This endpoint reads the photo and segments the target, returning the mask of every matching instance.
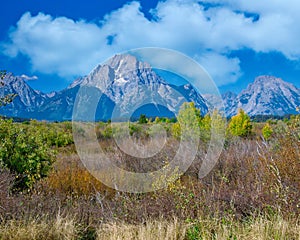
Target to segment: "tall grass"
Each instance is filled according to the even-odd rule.
[[[57,215],[56,219],[51,221],[36,219],[23,220],[23,221],[12,220],[8,221],[4,224],[0,224],[0,239],[7,240],[44,240],[65,239],[67,240],[78,239],[79,232],[76,228],[75,222],[71,219],[63,218],[59,215]]]
[[[117,222],[105,223],[88,230],[83,228],[71,218],[63,218],[58,215],[56,219],[50,221],[45,219],[41,220],[37,219],[33,219],[23,222],[13,220],[9,221],[5,224],[0,225],[0,239],[7,240],[51,240],[57,239],[61,240],[84,239],[111,240],[183,240],[212,239],[224,240],[233,239],[241,239],[250,240],[254,239],[263,240],[280,239],[295,240],[300,239],[300,227],[299,223],[296,219],[284,220],[281,215],[276,215],[271,217],[266,215],[249,219],[243,222],[238,221],[231,218],[224,218],[220,219],[214,218],[203,218],[192,221],[194,222],[182,221],[174,217],[170,222],[162,219],[152,220],[148,220],[143,223],[137,224],[130,224],[122,222]]]

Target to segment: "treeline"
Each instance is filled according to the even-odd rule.
[[[251,116],[251,120],[254,122],[261,122],[272,121],[272,120],[276,121],[280,120],[285,121],[287,121],[293,118],[294,116],[295,118],[295,114],[286,114],[282,116],[274,115],[259,115]]]
[[[152,134],[147,130],[154,124],[161,124],[167,132],[168,135],[179,139],[184,131],[188,130],[197,135],[204,141],[209,141],[212,128],[223,129],[225,132],[226,138],[237,136],[238,137],[254,137],[255,135],[260,136],[267,140],[272,136],[274,125],[278,124],[291,124],[299,119],[299,115],[290,115],[281,117],[279,116],[259,116],[251,117],[241,108],[236,115],[229,118],[224,117],[217,109],[203,116],[200,114],[200,110],[195,107],[194,103],[184,103],[181,107],[179,112],[176,118],[158,117],[154,118],[148,117],[144,114],[140,115],[139,119],[125,123],[130,130],[130,135],[150,136]],[[107,123],[101,122],[97,125],[97,135],[99,139],[104,138],[112,138],[114,134],[120,134],[122,131],[116,123],[112,127],[110,120]],[[214,118],[214,124],[211,123]]]

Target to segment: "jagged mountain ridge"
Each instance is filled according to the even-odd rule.
[[[249,84],[246,89],[242,90],[238,95],[232,92],[227,92],[222,94],[223,106],[218,103],[216,96],[209,94],[203,95],[207,102],[210,109],[217,108],[225,111],[226,116],[230,117],[237,114],[239,108],[244,109],[250,116],[263,115],[283,116],[290,114],[297,114],[296,108],[300,105],[300,90],[292,84],[284,81],[282,79],[271,76],[264,75],[256,78],[253,83]]]
[[[235,115],[240,107],[243,109],[251,116],[258,115],[271,115],[282,116],[288,114],[297,114],[296,109],[300,104],[300,90],[292,84],[284,81],[282,79],[271,76],[260,76],[255,79],[254,83],[248,85],[248,87],[239,94],[237,95],[235,99],[232,99],[232,95],[228,97],[229,96],[224,95],[224,103],[228,105],[231,104],[231,107],[226,109],[226,114],[229,116]]]
[[[234,93],[229,91],[221,95],[223,102],[220,102],[219,97],[215,96],[217,95],[208,94],[204,94],[203,96],[205,99],[208,105],[209,109],[213,110],[214,109],[220,109],[226,113],[226,114],[231,111],[233,104],[237,96],[238,95]]]
[[[177,112],[184,101],[194,101],[196,106],[204,113],[208,111],[204,100],[201,95],[196,92],[190,84],[178,87],[169,84],[152,70],[151,66],[147,63],[138,61],[133,55],[116,55],[105,64],[94,69],[91,74],[80,82],[80,86],[96,86],[118,106],[123,113],[129,113],[132,108],[135,108],[135,103],[152,102],[163,106],[167,106],[169,110]]]
[[[179,86],[172,85],[168,83],[157,74],[148,63],[138,61],[134,56],[128,55],[117,55],[104,64],[97,66],[88,76],[82,77],[77,79],[66,88],[61,91],[47,94],[34,90],[28,85],[23,77],[19,77],[9,73],[5,77],[5,86],[1,88],[2,94],[14,93],[18,94],[12,104],[0,108],[0,114],[8,116],[49,120],[70,120],[72,117],[73,108],[77,93],[80,87],[92,88],[93,94],[103,93],[102,98],[97,109],[97,114],[98,119],[109,119],[114,108],[118,106],[122,112],[129,113],[135,101],[141,102],[147,100],[156,104],[166,106],[169,111],[178,111],[181,104],[185,101],[194,101],[203,114],[207,112],[208,108],[220,108],[216,104],[215,97],[208,94],[203,95],[204,99],[190,84]],[[237,94],[229,92],[222,95],[226,115],[231,116],[235,115],[239,108],[243,108],[249,115],[276,115],[281,116],[287,114],[296,114],[296,106],[300,106],[300,90],[292,84],[286,82],[279,78],[271,76],[260,76],[244,90]],[[158,114],[153,112],[155,108],[144,108],[147,115]],[[87,95],[83,97],[87,105],[90,104],[93,99]],[[160,112],[161,116],[168,116],[169,112],[156,107]]]
[[[89,89],[83,99],[87,106],[91,104],[93,100],[90,95],[102,93],[102,98],[97,107],[96,119],[101,120],[106,120],[110,118],[112,111],[116,105],[120,108],[122,113],[130,112],[135,102],[142,102],[146,100],[159,106],[164,105],[171,112],[161,111],[159,107],[157,112],[151,112],[154,108],[148,108],[146,113],[148,116],[155,115],[167,116],[173,111],[178,111],[182,103],[186,101],[194,101],[196,106],[200,109],[203,114],[208,111],[205,101],[202,97],[191,85],[187,84],[183,86],[173,86],[156,74],[148,63],[138,61],[134,56],[128,55],[117,55],[105,64],[97,66],[89,75],[76,80],[65,89],[61,91],[46,94],[33,90],[22,78],[7,74],[4,80],[6,85],[4,87],[5,94],[10,93],[16,93],[18,96],[13,104],[0,108],[0,114],[9,116],[50,120],[70,120],[72,117],[73,107],[79,87]]]
[[[32,116],[32,112],[36,109],[42,106],[49,97],[45,94],[39,91],[32,89],[25,81],[23,77],[14,76],[12,73],[7,73],[4,79],[5,85],[4,87],[0,88],[0,93],[4,95],[14,93],[12,94],[17,94],[13,102],[6,106],[0,108],[0,114],[10,116],[18,117],[31,118]]]

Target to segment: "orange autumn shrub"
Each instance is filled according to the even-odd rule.
[[[81,163],[77,156],[73,156],[71,155],[69,160],[66,160],[64,156],[56,165],[55,169],[51,172],[47,179],[44,180],[43,186],[46,191],[63,193],[67,196],[79,197],[80,196],[87,196],[95,194],[97,192],[104,193],[109,195],[113,194],[113,190],[106,186],[89,173],[89,172]]]

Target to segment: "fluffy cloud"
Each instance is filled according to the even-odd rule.
[[[98,60],[101,53],[97,47],[98,43],[100,45],[106,40],[99,28],[95,24],[91,24],[81,21],[77,22],[63,17],[53,19],[51,16],[40,13],[36,16],[32,17],[30,13],[25,13],[18,22],[16,27],[10,34],[11,43],[4,45],[4,52],[9,56],[14,57],[18,54],[22,54],[29,57],[33,67],[33,70],[37,70],[46,73],[57,73],[62,76],[81,74],[86,72],[88,68],[92,68]]]
[[[289,0],[284,2],[280,0],[251,1],[245,0],[238,1],[232,0],[208,0],[200,2],[191,0],[168,0],[164,2],[159,2],[156,8],[151,11],[152,19],[150,20],[145,17],[138,2],[132,2],[125,5],[121,8],[106,15],[100,23],[93,23],[82,20],[76,21],[63,17],[54,18],[42,13],[32,17],[30,13],[24,14],[10,34],[10,41],[2,44],[3,50],[6,55],[14,57],[21,53],[30,59],[33,70],[49,73],[56,73],[64,77],[87,74],[93,67],[116,53],[139,47],[166,47],[180,51],[195,59],[203,65],[216,81],[218,85],[223,85],[237,80],[241,74],[239,59],[228,57],[231,51],[249,48],[259,52],[279,51],[284,54],[287,58],[296,59],[300,58],[300,45],[297,41],[300,35],[299,17],[300,3],[296,0]],[[208,8],[204,6],[202,2],[208,4]]]
[[[263,0],[265,1],[255,0],[251,1],[245,0],[238,1],[232,0],[204,0],[203,2],[210,4],[217,4],[217,6],[209,10],[211,13],[215,22],[214,31],[217,35],[216,39],[220,39],[226,32],[231,35],[229,39],[230,42],[224,45],[235,50],[244,47],[250,48],[258,52],[266,52],[275,51],[280,52],[290,59],[300,59],[300,45],[298,40],[300,36],[300,17],[299,13],[300,9],[300,2],[296,0],[289,0],[285,1],[277,0]]]
[[[34,80],[38,80],[38,77],[36,76],[28,76],[24,74],[20,76],[22,77],[20,78],[22,78],[26,81]]]
[[[202,63],[203,67],[209,71],[208,73],[212,76],[217,86],[220,86],[237,81],[238,79],[241,75],[240,67],[239,66],[240,62],[238,58],[229,58],[225,56],[219,54],[213,53],[208,53],[204,54],[198,58],[195,59]]]

